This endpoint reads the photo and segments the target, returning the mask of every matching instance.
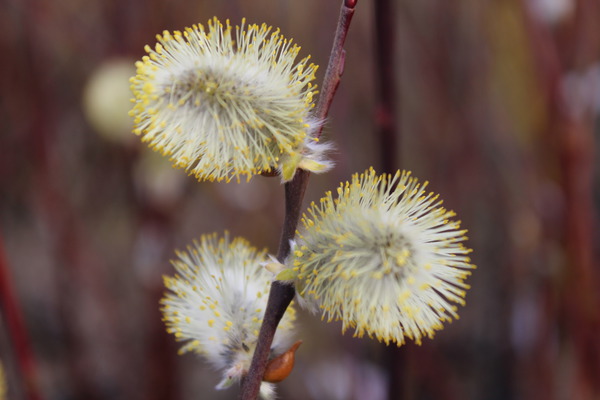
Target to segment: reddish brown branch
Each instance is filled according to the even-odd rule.
[[[271,346],[278,324],[295,295],[295,288],[291,285],[276,281],[272,283],[268,301],[256,348],[248,375],[243,379],[241,396],[241,400],[253,400],[257,398],[264,373],[267,364]],[[341,9],[332,49],[315,113],[316,118],[320,120],[325,119],[340,81],[344,66],[345,54],[343,47],[348,29],[354,12],[356,1],[346,0]],[[295,175],[292,181],[285,184],[285,216],[278,254],[279,261],[283,262],[290,252],[290,241],[294,238],[304,195],[310,173],[300,170]],[[320,137],[321,129],[314,136]]]
[[[0,236],[0,311],[3,314],[13,345],[26,398],[29,400],[41,400],[41,396],[39,392],[35,365],[32,348],[29,336],[19,304],[12,287],[6,258],[4,252],[2,243],[2,239]]]
[[[345,60],[345,51],[343,47],[353,14],[356,1],[350,1],[346,0],[346,4],[342,5],[330,57],[324,79],[315,113],[316,119],[324,119],[327,115],[334,96],[341,79],[343,73]],[[316,137],[320,137],[322,129],[317,132]]]
[[[395,20],[392,0],[376,0],[374,4],[375,28],[376,72],[375,81],[377,88],[376,127],[379,140],[380,151],[383,172],[392,173],[398,168],[397,139],[397,132],[398,116],[396,112],[396,82],[398,75],[398,71],[395,67]]]

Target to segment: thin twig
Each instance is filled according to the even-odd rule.
[[[399,161],[397,148],[399,115],[396,111],[396,82],[399,75],[398,70],[395,66],[395,40],[396,36],[393,4],[392,0],[378,0],[373,2],[374,8],[375,25],[376,74],[375,78],[377,87],[376,128],[379,138],[382,172],[393,174],[398,169]]]
[[[17,360],[25,394],[27,400],[40,400],[41,396],[38,387],[38,382],[36,376],[36,371],[31,342],[29,336],[19,304],[12,287],[9,274],[7,262],[3,249],[2,241],[0,236],[0,313],[3,314],[14,348]]]
[[[315,115],[316,119],[324,119],[327,115],[334,96],[341,79],[343,73],[345,60],[345,51],[343,47],[352,17],[354,13],[354,8],[357,1],[346,0],[341,9],[328,66],[325,75],[318,103],[316,108]],[[322,128],[317,132],[316,137],[320,137]]]
[[[241,400],[253,400],[257,398],[268,359],[273,338],[278,325],[295,294],[295,289],[293,285],[283,283],[275,280],[271,286],[268,302],[260,331],[257,345],[248,374],[242,381]],[[340,81],[344,66],[345,54],[343,47],[347,33],[354,11],[357,0],[345,0],[341,9],[331,54],[314,116],[321,121],[325,119]],[[285,184],[285,216],[277,259],[282,263],[288,255],[290,250],[290,241],[294,238],[303,199],[310,173],[299,169],[291,182]],[[322,129],[319,129],[315,136],[320,137]]]
[[[396,108],[396,82],[399,76],[399,71],[395,66],[395,56],[396,22],[392,0],[378,0],[373,2],[375,23],[374,27],[375,35],[374,46],[376,51],[375,82],[377,89],[376,122],[376,132],[379,139],[379,146],[382,172],[392,174],[397,170],[400,162],[398,147],[399,135],[400,133],[398,129],[400,116]],[[404,347],[386,346],[383,352],[383,362],[390,377],[388,381],[388,399],[401,399],[405,397],[406,387],[405,373],[409,354]]]

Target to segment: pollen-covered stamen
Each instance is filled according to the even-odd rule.
[[[205,71],[198,69],[182,72],[177,75],[173,75],[171,85],[167,82],[162,89],[162,97],[172,105],[204,108],[209,105],[218,104],[220,99],[226,93],[218,93],[224,89],[221,87],[216,74],[209,70]]]
[[[406,236],[401,233],[390,232],[383,238],[379,240],[375,239],[371,250],[376,254],[379,251],[381,255],[379,264],[383,267],[381,271],[384,275],[392,274],[397,279],[404,279],[417,271],[419,267],[415,259],[414,254],[415,250],[413,244],[408,240]]]

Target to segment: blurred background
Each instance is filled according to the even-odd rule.
[[[468,229],[476,269],[461,317],[422,345],[408,344],[398,349],[340,334],[340,325],[321,323],[320,318],[300,313],[297,335],[304,340],[293,374],[279,386],[280,398],[325,400],[384,399],[600,399],[600,295],[598,253],[599,167],[595,162],[600,125],[600,3],[596,0],[360,0],[346,43],[346,69],[324,135],[336,144],[336,167],[331,173],[311,178],[305,204],[372,165],[379,171],[409,169],[443,198]],[[165,333],[158,304],[163,292],[161,276],[172,272],[169,262],[174,253],[204,233],[228,231],[276,253],[283,213],[283,191],[278,179],[257,177],[244,184],[199,183],[144,147],[130,131],[128,78],[134,74],[133,63],[144,55],[143,45],[155,43],[155,34],[208,21],[213,16],[273,25],[302,46],[302,55],[311,54],[323,78],[339,10],[340,1],[196,0],[1,0],[0,5],[0,285],[0,399],[92,400],[97,399],[235,399],[238,389],[221,392],[212,390],[221,377],[195,355],[178,356],[174,338]]]

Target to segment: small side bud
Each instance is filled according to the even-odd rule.
[[[302,155],[298,153],[291,156],[287,157],[285,162],[281,166],[281,172],[282,182],[288,182],[292,180],[300,163],[302,159]]]
[[[303,341],[297,341],[291,348],[284,353],[268,362],[262,381],[273,383],[277,383],[282,381],[289,376],[293,368],[295,359],[295,353]]]
[[[279,281],[290,282],[295,281],[297,277],[297,272],[291,269],[282,269],[277,275],[275,279]]]
[[[275,261],[273,261],[264,264],[265,269],[273,274],[277,275],[283,271],[285,270],[285,265]]]

